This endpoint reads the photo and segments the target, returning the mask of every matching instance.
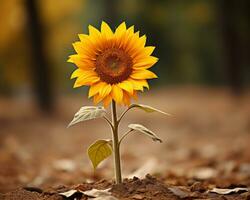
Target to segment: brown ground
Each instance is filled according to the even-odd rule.
[[[103,179],[110,180],[112,176],[112,162],[110,158],[100,166],[94,174],[85,153],[88,145],[97,139],[105,139],[110,137],[110,130],[103,120],[90,121],[67,129],[67,123],[72,119],[73,114],[83,105],[92,103],[84,101],[84,94],[76,97],[60,97],[57,103],[57,111],[49,116],[40,115],[34,108],[31,103],[24,100],[0,98],[0,194],[0,199],[28,199],[64,199],[56,193],[81,186],[81,190],[88,190],[94,187],[100,189],[111,188],[112,195],[121,199],[214,199],[250,199],[250,192],[242,192],[226,195],[222,195],[210,192],[214,187],[223,188],[250,187],[250,94],[245,94],[240,97],[233,97],[224,89],[193,88],[171,88],[147,92],[140,97],[138,102],[153,106],[173,114],[173,117],[166,117],[156,113],[146,114],[142,111],[131,111],[124,119],[121,132],[126,130],[126,126],[130,123],[140,123],[155,131],[163,140],[162,144],[155,143],[149,139],[138,134],[133,134],[125,140],[122,146],[123,170],[124,177],[138,176],[142,179],[126,179],[123,185],[115,186],[108,181],[99,181]],[[87,199],[83,194],[76,194],[77,198]],[[144,177],[148,172],[154,176]],[[98,182],[86,184],[94,181]]]

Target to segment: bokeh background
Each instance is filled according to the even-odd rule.
[[[72,81],[68,81],[69,75],[74,69],[73,65],[66,63],[67,58],[73,51],[71,43],[78,40],[77,33],[87,33],[88,24],[99,27],[102,20],[107,21],[114,28],[124,21],[129,25],[135,25],[136,29],[148,36],[148,44],[157,46],[155,54],[161,60],[154,69],[156,73],[160,74],[161,78],[151,83],[161,86],[170,85],[182,85],[193,84],[215,86],[230,86],[235,92],[249,85],[250,74],[249,47],[249,1],[212,1],[194,0],[185,2],[164,0],[151,0],[147,1],[139,0],[121,0],[103,1],[99,0],[93,1],[83,0],[67,1],[69,0],[55,1],[1,0],[1,11],[0,54],[1,80],[0,92],[9,96],[25,94],[29,96],[33,95],[38,96],[40,104],[51,104],[55,99],[56,94],[71,92]]]
[[[151,69],[159,75],[159,79],[150,81],[152,89],[140,96],[139,101],[173,113],[174,117],[169,119],[155,114],[146,116],[140,112],[133,112],[125,121],[137,120],[157,131],[168,142],[160,147],[148,140],[134,136],[124,144],[129,146],[123,152],[127,173],[133,172],[150,158],[151,166],[157,159],[163,161],[159,172],[166,176],[166,170],[176,168],[176,163],[181,163],[179,171],[186,170],[187,164],[190,158],[200,159],[209,155],[224,162],[242,158],[244,164],[249,162],[244,153],[248,152],[250,122],[249,101],[250,67],[249,50],[250,44],[249,1],[245,0],[196,0],[184,1],[162,0],[49,0],[0,0],[0,151],[0,191],[7,191],[19,185],[33,184],[40,185],[77,182],[89,178],[112,177],[112,162],[108,161],[99,172],[93,173],[84,152],[88,145],[99,137],[108,137],[109,130],[101,121],[87,122],[86,126],[78,125],[71,129],[66,129],[67,124],[80,107],[92,102],[86,98],[87,88],[72,89],[73,81],[68,78],[76,67],[66,61],[69,55],[73,53],[72,43],[78,39],[77,33],[87,33],[88,23],[99,28],[102,20],[110,24],[113,29],[124,20],[128,26],[135,25],[136,30],[147,35],[147,44],[157,46],[154,55],[161,60]],[[145,145],[151,145],[152,149],[142,150]],[[217,149],[222,144],[225,149]],[[98,134],[93,132],[103,132]]]

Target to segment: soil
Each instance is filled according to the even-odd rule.
[[[188,186],[176,186],[167,184],[162,181],[158,180],[150,175],[147,175],[144,179],[140,179],[135,177],[132,179],[125,179],[122,184],[114,185],[116,184],[103,180],[93,183],[84,183],[69,187],[65,186],[60,186],[56,188],[43,190],[39,188],[31,187],[26,187],[13,191],[1,196],[1,199],[6,200],[66,200],[64,199],[73,200],[87,200],[89,197],[79,192],[69,197],[65,197],[60,194],[61,193],[75,189],[76,190],[85,191],[90,190],[94,188],[102,190],[103,189],[110,189],[111,194],[112,196],[122,200],[150,200],[154,199],[159,200],[167,200],[190,199],[212,199],[225,200],[250,199],[250,192],[245,192],[241,194],[237,194],[221,195],[208,192],[209,188],[209,184],[205,184],[201,182],[196,181]]]
[[[121,132],[125,132],[128,123],[141,123],[155,132],[164,141],[161,145],[141,135],[131,134],[124,142],[121,148],[124,183],[116,186],[111,180],[113,176],[112,160],[107,158],[94,173],[85,152],[88,146],[97,139],[105,139],[109,137],[109,127],[101,120],[92,121],[77,125],[69,129],[66,128],[67,124],[72,118],[73,114],[83,105],[91,105],[91,101],[84,101],[82,97],[74,96],[61,97],[57,99],[56,110],[53,114],[47,115],[38,112],[35,106],[30,101],[5,98],[0,98],[0,200],[36,200],[89,199],[83,193],[79,192],[68,198],[58,194],[74,189],[85,191],[95,188],[100,190],[109,188],[113,197],[124,200],[173,199],[214,199],[223,200],[240,199],[245,200],[250,199],[250,107],[250,93],[235,97],[226,88],[170,88],[153,91],[139,97],[141,103],[150,105],[173,114],[173,117],[165,117],[159,114],[155,113],[145,115],[144,111],[132,111],[124,118]],[[216,188],[232,189],[243,188],[243,190],[226,194],[219,194],[210,191]]]

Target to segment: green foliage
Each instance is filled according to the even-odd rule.
[[[84,106],[80,108],[80,109],[75,115],[73,119],[68,126],[69,127],[75,124],[80,122],[98,118],[104,118],[108,123],[113,131],[115,131],[118,135],[118,131],[116,130],[116,126],[105,116],[107,111],[103,108],[105,107],[89,106]],[[94,168],[94,169],[104,160],[109,157],[112,153],[112,140],[97,140],[96,142],[91,145],[88,149],[88,156],[91,161]],[[129,124],[128,127],[130,130],[124,134],[123,135],[120,139],[120,141],[117,137],[118,141],[117,140],[118,144],[117,148],[119,148],[122,141],[128,134],[134,131],[140,132],[149,137],[154,141],[159,142],[161,143],[162,141],[155,133],[144,126],[140,124]],[[119,124],[124,115],[131,109],[134,108],[140,109],[148,113],[157,112],[164,114],[169,116],[170,114],[167,113],[147,105],[139,104],[131,104],[121,115],[118,121],[116,122]],[[117,127],[119,126],[116,123]]]
[[[169,116],[172,114],[167,113],[152,107],[147,105],[139,104],[133,104],[129,106],[129,109],[133,108],[137,108],[149,113],[156,112],[158,112]]]
[[[162,140],[153,132],[144,126],[140,124],[129,124],[128,127],[133,130],[137,131],[144,134],[149,137],[154,141],[156,141],[162,143]]]
[[[96,169],[96,168],[99,164],[101,162],[105,159],[109,157],[112,153],[111,140],[97,140],[96,142],[91,145],[90,146],[88,149],[88,154],[89,158],[91,161],[94,169]]]
[[[81,107],[80,109],[75,115],[73,119],[69,124],[68,127],[72,126],[73,125],[82,121],[85,121],[98,118],[104,117],[106,114],[106,109],[105,111],[104,107],[98,106],[99,107],[93,106],[83,106],[85,107]]]

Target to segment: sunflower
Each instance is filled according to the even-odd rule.
[[[134,32],[134,26],[127,28],[125,22],[121,23],[114,32],[111,29],[107,23],[102,22],[101,27],[101,32],[89,24],[89,34],[79,34],[80,41],[73,43],[73,46],[77,54],[70,56],[68,62],[74,63],[78,68],[72,73],[71,78],[77,78],[74,85],[74,88],[82,86],[90,86],[88,96],[93,98],[94,103],[96,104],[102,101],[105,107],[109,105],[113,99],[118,104],[130,105],[131,98],[137,98],[137,91],[143,91],[145,87],[149,89],[147,79],[157,78],[157,75],[147,69],[151,68],[159,59],[151,55],[155,48],[152,46],[145,46],[146,42],[146,36],[144,35],[140,37],[138,32]]]

